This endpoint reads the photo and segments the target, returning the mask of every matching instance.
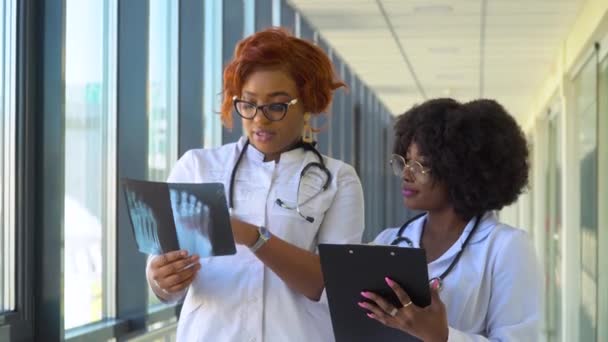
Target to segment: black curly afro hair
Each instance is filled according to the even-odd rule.
[[[500,104],[493,100],[483,99],[462,104],[452,99],[444,98],[430,100],[414,107],[398,117],[395,126],[395,136],[394,152],[405,157],[409,146],[413,141],[417,144],[420,154],[426,158],[426,166],[431,168],[434,181],[444,184],[447,188],[449,200],[458,215],[467,220],[488,210],[498,210],[514,202],[527,186],[529,170],[528,147],[524,134],[514,119]]]

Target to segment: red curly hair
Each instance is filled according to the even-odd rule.
[[[294,37],[286,29],[274,27],[258,32],[242,40],[237,44],[233,58],[225,68],[223,76],[223,99],[221,109],[221,119],[225,127],[232,128],[232,97],[240,95],[244,83],[251,73],[260,68],[277,67],[282,69],[289,73],[295,82],[305,110],[312,113],[320,113],[325,111],[331,102],[334,90],[346,86],[343,82],[335,79],[332,63],[322,49],[308,41]]]

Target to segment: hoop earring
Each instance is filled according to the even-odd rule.
[[[304,125],[302,135],[302,141],[306,143],[312,143],[314,140],[314,130],[311,126],[310,124],[310,120],[311,114],[307,112],[307,113],[304,114]]]

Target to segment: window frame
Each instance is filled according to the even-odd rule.
[[[0,156],[2,160],[0,174],[2,185],[0,193],[2,197],[0,204],[3,208],[0,212],[0,223],[3,227],[0,231],[0,255],[2,259],[9,262],[0,265],[0,313],[15,310],[15,269],[16,265],[15,254],[16,233],[15,220],[15,190],[16,138],[16,69],[10,68],[16,61],[16,2],[9,0],[3,3],[2,12],[3,19],[0,29],[3,44],[0,48],[2,52],[0,56],[3,60],[3,71],[0,75],[1,104],[4,113],[9,113],[3,116],[0,136],[3,150]]]

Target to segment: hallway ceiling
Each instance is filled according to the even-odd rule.
[[[560,46],[570,29],[582,4],[583,0],[459,0],[449,1],[397,0],[290,0],[304,15],[359,77],[377,93],[380,99],[393,114],[398,114],[427,98],[450,96],[463,101],[481,97],[494,98],[503,104],[512,114],[521,119],[532,103],[550,72]]]

